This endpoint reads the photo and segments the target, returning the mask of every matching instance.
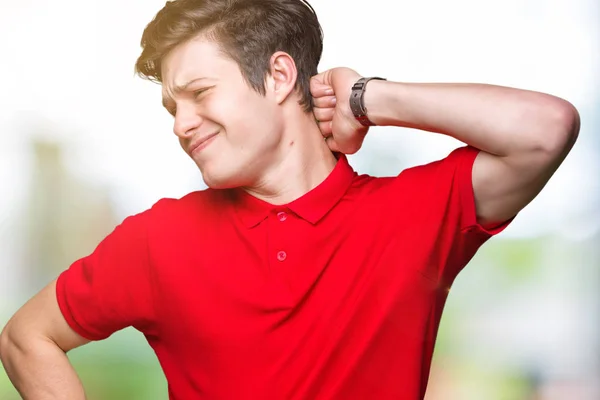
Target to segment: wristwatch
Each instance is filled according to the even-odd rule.
[[[385,78],[375,77],[370,77],[366,78],[362,77],[353,85],[350,100],[350,107],[356,119],[364,126],[375,126],[375,124],[370,121],[367,115],[367,111],[364,102],[364,95],[366,88],[366,84],[371,80],[381,80],[385,81]]]

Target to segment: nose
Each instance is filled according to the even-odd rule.
[[[181,139],[185,139],[190,137],[193,131],[200,127],[203,122],[203,118],[198,115],[193,108],[187,108],[179,107],[176,113],[173,130],[176,136],[177,136]]]

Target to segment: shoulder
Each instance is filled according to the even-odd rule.
[[[356,198],[363,196],[378,204],[390,205],[403,210],[405,214],[416,214],[437,205],[443,208],[447,206],[450,198],[455,198],[458,203],[468,202],[472,192],[472,170],[474,162],[479,150],[469,146],[464,146],[452,150],[444,158],[404,169],[394,176],[376,177],[365,175],[358,175],[354,180],[349,194]]]
[[[464,146],[451,150],[446,157],[425,163],[406,168],[400,171],[397,175],[380,177],[366,174],[357,174],[353,181],[352,187],[361,190],[369,190],[375,188],[383,188],[390,185],[401,184],[408,184],[414,187],[429,186],[428,182],[434,177],[444,175],[451,175],[464,172],[470,173],[479,150],[470,146]]]
[[[218,209],[222,209],[227,206],[229,196],[226,191],[210,189],[206,189],[189,193],[180,198],[162,198],[152,205],[148,212],[152,218],[158,218],[168,216],[172,216],[180,214],[195,214],[210,213]]]
[[[439,178],[447,178],[458,177],[457,174],[468,174],[470,179],[472,167],[479,150],[469,146],[464,146],[452,150],[446,157],[424,164],[405,169],[398,176],[398,182],[411,184],[416,187],[424,186],[426,187],[430,185],[432,179]],[[440,180],[438,183],[442,183]]]
[[[158,229],[163,230],[170,228],[177,230],[189,224],[196,225],[200,223],[205,226],[231,210],[231,197],[226,190],[205,189],[204,190],[192,192],[180,198],[162,198],[152,205],[153,206],[144,212],[146,215],[145,220],[150,231]]]

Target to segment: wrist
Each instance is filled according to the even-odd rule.
[[[382,126],[398,125],[398,121],[396,121],[395,114],[399,108],[399,89],[402,85],[400,83],[385,81],[372,80],[368,82],[368,87],[364,95],[364,104],[367,111],[367,116],[375,125]]]

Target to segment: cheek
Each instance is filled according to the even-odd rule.
[[[250,140],[257,137],[263,137],[267,132],[271,132],[276,124],[277,117],[274,111],[264,99],[253,97],[248,99],[244,99],[238,102],[231,102],[225,105],[219,110],[220,122],[225,128],[228,134],[246,138]]]
[[[225,143],[244,152],[252,153],[266,151],[276,146],[279,141],[278,134],[282,129],[282,124],[280,111],[276,105],[267,98],[244,86],[243,88],[235,87],[224,88],[206,104],[207,117],[222,127],[225,132]]]
[[[222,95],[216,96],[206,105],[207,116],[215,122],[225,128],[227,132],[240,126],[244,124],[253,113],[252,109],[254,106],[253,102],[248,100],[247,98],[232,90],[230,90],[228,94],[225,89]]]

